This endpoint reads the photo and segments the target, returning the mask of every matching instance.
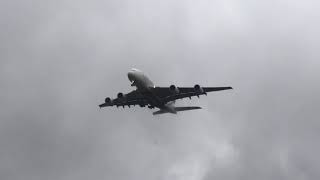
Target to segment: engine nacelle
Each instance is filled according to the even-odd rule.
[[[106,99],[105,97],[105,103],[111,103],[112,102],[111,98],[107,97]]]
[[[120,93],[117,94],[117,97],[122,101],[126,101],[126,95],[124,95],[124,94],[120,92]]]
[[[119,92],[117,95],[118,98],[121,99],[125,96],[124,95],[123,93]]]
[[[180,90],[179,92],[179,87],[178,89],[175,85],[171,85],[169,88],[170,92],[173,94],[179,94]]]
[[[195,92],[200,94],[203,93],[204,93],[204,91],[202,87],[200,85],[196,84],[194,87]]]

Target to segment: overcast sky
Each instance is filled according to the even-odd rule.
[[[86,180],[90,179],[123,180],[208,180],[216,179],[231,180],[258,180],[282,179],[311,180],[320,179],[320,124],[319,119],[320,93],[320,22],[320,3],[316,0],[271,0],[267,1],[247,0],[103,0],[58,0],[54,1],[36,0],[25,1],[13,0],[1,0],[0,8],[0,180]],[[126,74],[131,67],[141,69],[159,86],[192,86],[197,83],[204,86],[233,86],[235,90],[211,93],[204,98],[178,101],[178,105],[202,105],[202,110],[184,112],[177,115],[168,114],[152,117],[152,110],[139,108],[124,109],[106,108],[101,110],[97,107],[107,96],[115,97],[118,92],[126,93],[132,90]]]

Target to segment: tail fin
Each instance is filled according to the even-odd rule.
[[[192,106],[188,107],[177,107],[173,108],[176,109],[174,110],[178,112],[179,111],[185,111],[190,110],[201,109],[203,108],[195,106]],[[161,110],[154,112],[153,111],[153,115],[163,114],[166,113],[171,113],[167,111],[162,109],[163,110]]]

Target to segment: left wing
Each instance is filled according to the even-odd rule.
[[[120,98],[118,97],[116,98],[111,100],[110,98],[106,98],[105,103],[99,105],[100,108],[105,107],[111,106],[115,106],[119,107],[120,106],[129,106],[129,108],[132,104],[133,106],[138,105],[143,106],[148,105],[148,103],[147,99],[146,99],[137,91],[135,90],[127,94],[123,95],[124,96]]]
[[[206,95],[208,93],[206,92],[219,91],[232,89],[232,87],[200,87],[199,85],[195,85],[195,87],[177,87],[173,86],[167,87],[157,87],[153,89],[154,94],[155,94],[161,98],[164,102],[168,102],[173,101],[178,99],[189,98],[193,97],[194,96]]]

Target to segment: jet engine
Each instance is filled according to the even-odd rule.
[[[119,92],[117,95],[117,96],[120,100],[124,102],[125,100],[126,102],[126,97],[123,93]]]
[[[118,98],[121,99],[124,97],[123,93],[119,92],[117,95]]]
[[[195,92],[200,94],[203,93],[204,93],[204,91],[202,87],[200,85],[196,84],[194,87]]]
[[[105,97],[105,103],[111,103],[112,102],[111,98],[107,97],[106,99]]]
[[[179,87],[178,89],[175,85],[171,85],[169,88],[170,92],[173,94],[179,94],[180,90],[179,92]]]

